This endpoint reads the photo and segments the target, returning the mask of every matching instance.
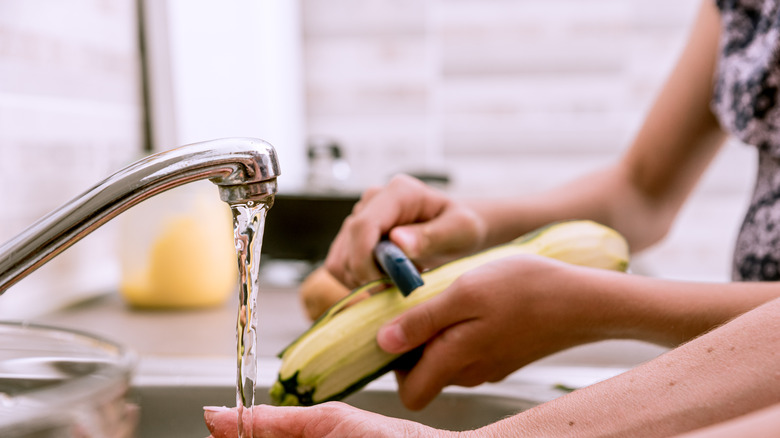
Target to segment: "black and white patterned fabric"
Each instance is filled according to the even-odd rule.
[[[719,57],[712,103],[712,108],[724,129],[743,142],[758,148],[759,165],[755,189],[735,246],[732,276],[734,280],[753,281],[767,281],[780,280],[780,106],[778,102],[780,98],[780,0],[715,0],[721,13],[722,26]]]

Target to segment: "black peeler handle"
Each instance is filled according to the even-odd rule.
[[[424,284],[423,280],[418,270],[400,248],[388,240],[381,240],[374,249],[374,255],[377,262],[385,273],[386,273],[404,296],[408,296],[412,291]]]

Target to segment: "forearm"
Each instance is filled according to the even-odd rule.
[[[678,438],[732,438],[740,436],[754,438],[776,438],[778,429],[780,431],[780,402],[770,406],[743,416],[678,436]]]
[[[477,431],[482,436],[648,436],[666,436],[692,430],[723,421],[772,405],[780,400],[780,361],[777,356],[780,346],[780,300],[774,300],[702,336],[643,365],[606,381],[582,389]]]
[[[615,228],[627,238],[633,252],[651,246],[665,235],[682,205],[726,138],[709,108],[719,32],[719,16],[714,2],[703,2],[696,24],[678,64],[663,87],[626,154],[613,165],[586,175],[560,188],[519,199],[492,201],[475,201],[472,205],[487,225],[488,231],[485,247],[503,242],[551,222],[570,219],[590,219]]]
[[[615,228],[611,220],[612,202],[620,202],[620,196],[614,188],[625,185],[625,181],[620,181],[613,166],[583,176],[561,186],[545,192],[514,198],[475,200],[468,201],[469,206],[475,211],[486,225],[487,235],[483,246],[487,247],[506,242],[538,228],[557,221],[576,219],[588,219]],[[626,198],[622,203],[625,214],[633,214],[639,211],[631,206]],[[624,234],[624,230],[617,230]]]
[[[574,294],[581,297],[581,308],[587,310],[580,313],[584,319],[581,323],[586,326],[596,327],[598,339],[636,339],[673,347],[698,336],[738,316],[780,296],[780,284],[773,282],[745,282],[711,283],[678,281],[589,269],[578,268],[574,270],[570,281],[578,285]]]

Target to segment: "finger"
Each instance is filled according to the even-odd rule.
[[[355,203],[352,210],[352,214],[355,214],[361,211],[374,196],[382,190],[382,186],[371,186],[365,190],[361,195],[359,201]]]
[[[279,407],[264,405],[255,406],[252,411],[252,436],[259,438],[334,438],[367,437],[386,438],[400,436],[423,436],[432,432],[429,428],[416,423],[383,416],[372,412],[364,411],[341,402],[329,402],[310,407]],[[219,408],[206,410],[204,415],[206,423],[214,438],[236,437],[237,409]]]
[[[426,406],[447,386],[451,384],[455,378],[467,364],[463,362],[457,351],[457,342],[450,339],[452,332],[448,331],[442,336],[436,337],[426,345],[422,355],[416,366],[401,376],[398,390],[400,399],[407,408],[413,410],[420,410]]]
[[[382,276],[373,261],[373,246],[379,241],[381,234],[378,228],[369,221],[359,221],[352,215],[346,218],[336,238],[332,243],[324,263],[327,270],[344,285],[352,289]]]
[[[425,343],[449,326],[469,317],[470,307],[461,305],[457,285],[455,283],[435,297],[408,310],[380,328],[377,334],[377,342],[382,349],[390,353],[405,353]]]
[[[363,197],[350,216],[346,218],[326,258],[326,268],[343,283],[349,287],[355,287],[382,276],[373,259],[373,249],[380,239],[394,227],[400,225],[430,220],[441,212],[447,201],[444,195],[435,191],[420,181],[405,175],[398,175],[392,179],[388,185],[378,190],[372,189]]]
[[[263,405],[253,407],[250,417],[248,410],[244,415],[246,435],[248,434],[250,426],[254,437],[304,437],[303,430],[312,419],[302,407],[274,407]],[[237,408],[220,408],[206,407],[204,411],[204,417],[207,427],[214,438],[232,438],[237,437]],[[247,420],[252,419],[252,424]]]
[[[395,226],[430,220],[441,213],[448,200],[444,194],[438,192],[418,180],[406,175],[401,174],[393,177],[391,181],[384,187],[380,189],[372,189],[365,194],[351,215],[353,223],[347,228],[351,230],[356,227],[376,228],[382,236],[387,233]]]
[[[370,202],[383,190],[379,186],[366,190],[359,201],[353,208],[353,212],[344,221],[326,256],[325,265],[327,270],[349,288],[354,288],[373,280],[380,278],[382,275],[373,260],[373,248],[385,232],[378,226],[378,218],[383,210]]]
[[[479,221],[471,212],[463,210],[457,212],[447,211],[426,222],[397,226],[390,231],[390,239],[400,247],[412,260],[425,267],[434,267],[444,261],[472,252],[476,247],[479,237],[480,230],[478,225]]]
[[[367,216],[354,216],[345,222],[348,226],[344,242],[347,246],[340,249],[344,254],[341,258],[346,260],[345,266],[347,279],[351,282],[352,287],[356,287],[377,279],[383,276],[375,262],[373,255],[373,249],[382,237],[383,232],[372,218]]]
[[[444,194],[432,188],[419,180],[404,174],[400,174],[393,177],[384,190],[377,192],[368,203],[371,208],[370,215],[378,214],[380,228],[387,233],[394,226],[430,220],[437,216],[442,210],[448,199]]]

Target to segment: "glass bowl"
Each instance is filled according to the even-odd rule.
[[[116,344],[89,334],[66,329],[14,322],[0,322],[0,436],[5,438],[104,437],[116,438],[132,437],[137,419],[137,409],[128,403],[127,396],[135,360],[134,353]]]

